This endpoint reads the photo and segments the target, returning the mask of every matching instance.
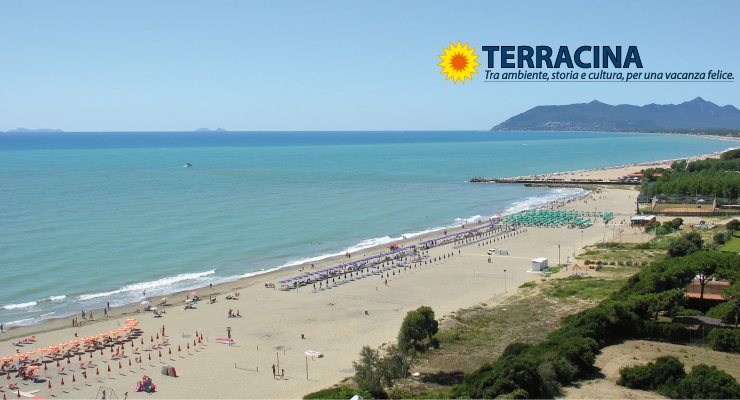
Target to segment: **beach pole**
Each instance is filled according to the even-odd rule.
[[[306,372],[307,380],[309,380],[308,369],[308,364],[307,355],[306,358]]]
[[[279,352],[276,352],[277,362],[277,368],[278,372],[280,370],[279,357]]]

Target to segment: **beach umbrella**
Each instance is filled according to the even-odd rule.
[[[160,300],[164,302],[168,300],[168,298],[166,297],[164,297]]]
[[[199,294],[198,293],[197,291],[193,291],[192,293],[191,291],[191,295],[195,296]]]
[[[64,380],[62,376],[61,383],[61,387],[63,387],[65,383],[64,384]]]
[[[11,375],[12,374],[8,373],[6,374],[6,378],[8,381],[11,380]]]
[[[74,374],[73,375],[72,379],[73,385],[74,388],[76,385],[76,378]]]

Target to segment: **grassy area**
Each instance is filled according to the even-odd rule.
[[[740,237],[736,236],[736,234],[733,234],[730,238],[719,250],[723,252],[740,253]]]
[[[616,268],[605,267],[601,271],[612,270],[606,278],[584,277],[577,275],[551,281],[543,288],[543,294],[548,297],[556,298],[562,301],[575,302],[584,300],[599,301],[618,289],[624,284],[624,280],[619,278],[615,279],[611,275],[617,273]]]

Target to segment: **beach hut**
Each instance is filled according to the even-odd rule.
[[[541,271],[547,268],[548,266],[548,259],[546,258],[537,258],[532,260],[531,259],[532,265],[532,271]]]

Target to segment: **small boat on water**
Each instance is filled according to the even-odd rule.
[[[190,163],[185,163],[184,167],[190,167],[193,165]]]

